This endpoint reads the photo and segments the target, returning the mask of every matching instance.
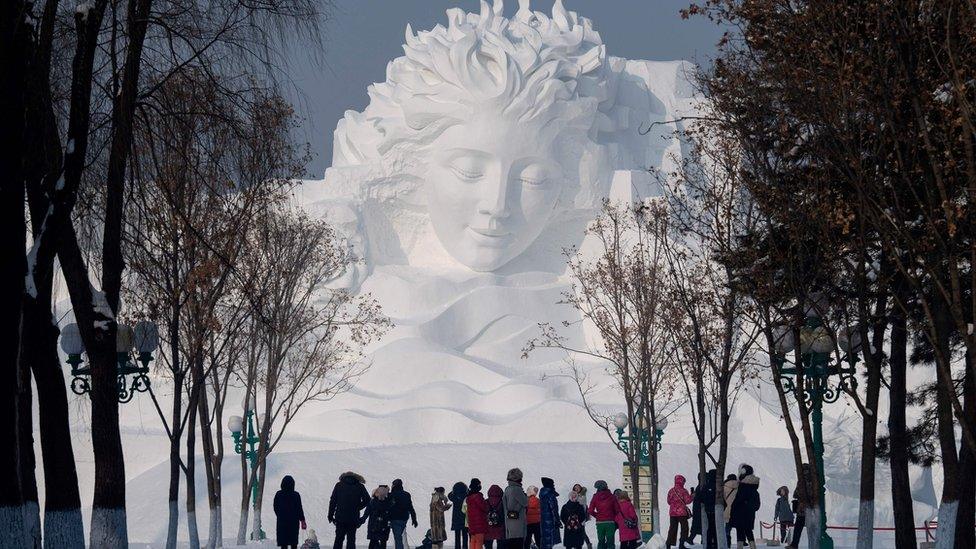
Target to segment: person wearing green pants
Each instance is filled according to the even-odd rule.
[[[606,481],[600,480],[594,484],[596,492],[592,498],[588,507],[588,513],[595,518],[597,531],[598,542],[597,549],[615,549],[616,517],[620,510],[618,500],[609,489]]]

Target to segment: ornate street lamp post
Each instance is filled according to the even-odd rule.
[[[242,455],[246,458],[252,471],[258,471],[258,452],[256,447],[261,440],[255,429],[256,407],[255,395],[251,395],[250,399],[245,399],[242,405],[244,409],[244,417],[238,416],[231,416],[228,421],[228,428],[233,436],[235,453]],[[257,514],[258,484],[256,477],[252,487],[251,496],[252,511]],[[257,539],[262,540],[266,537],[264,532],[259,526]],[[247,429],[244,433],[245,420]],[[252,532],[252,540],[256,536]]]
[[[152,354],[158,347],[158,330],[154,322],[140,321],[133,327],[121,324],[117,326],[116,346],[117,360],[117,378],[118,402],[125,403],[131,401],[136,392],[144,392],[150,390],[150,381],[148,377],[149,363],[154,359]],[[64,327],[61,332],[61,348],[68,356],[66,361],[71,367],[72,380],[70,386],[73,392],[78,395],[89,393],[91,389],[91,366],[83,366],[84,362],[82,355],[85,351],[78,325],[73,323]],[[134,363],[132,359],[133,348],[138,352],[137,360],[141,365]],[[132,375],[131,382],[127,379]]]
[[[638,460],[638,472],[642,466],[650,468],[651,464],[650,455],[650,444],[653,439],[655,454],[661,451],[662,447],[661,441],[668,423],[667,417],[658,418],[653,429],[648,429],[644,417],[644,410],[638,400],[638,408],[635,415],[636,419],[630,435],[625,435],[625,431],[630,424],[627,413],[621,412],[614,416],[613,423],[617,433],[618,445],[626,454],[630,455],[631,444],[636,445],[636,456]],[[650,540],[657,528],[657,516],[652,516],[651,532],[641,531],[645,542]],[[629,471],[633,464],[629,460],[624,462],[625,470]]]
[[[836,402],[843,392],[857,389],[856,365],[861,344],[858,332],[847,328],[840,330],[835,341],[816,312],[815,307],[807,310],[805,325],[799,331],[800,362],[796,364],[787,361],[787,355],[797,347],[792,328],[783,326],[776,331],[776,347],[773,357],[785,392],[791,393],[811,410],[812,432],[817,473],[820,480],[819,493],[821,533],[819,548],[824,549],[834,549],[833,541],[827,533],[826,510],[826,487],[824,461],[823,420],[823,404]],[[832,361],[831,356],[838,347],[843,354],[837,362]],[[836,382],[832,381],[832,376],[836,376]],[[799,390],[801,379],[803,390]]]

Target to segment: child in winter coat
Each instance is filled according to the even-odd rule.
[[[528,505],[526,511],[526,536],[524,540],[524,549],[531,549],[534,540],[534,545],[541,548],[541,512],[540,501],[538,495],[539,489],[535,486],[529,486],[526,490],[528,497]]]
[[[617,499],[609,489],[606,481],[600,480],[594,484],[596,492],[591,499],[588,509],[589,515],[595,517],[598,540],[598,549],[615,549],[615,542],[616,518],[620,511],[620,507]]]
[[[777,489],[777,494],[778,498],[775,506],[774,515],[774,521],[778,521],[780,524],[781,539],[785,544],[789,528],[793,526],[795,518],[791,506],[789,499],[789,491],[787,486],[782,486]]]
[[[635,549],[641,544],[641,535],[638,515],[631,501],[628,493],[624,490],[620,490],[617,495],[618,505],[619,510],[615,519],[619,532],[619,536],[621,544],[621,549]]]
[[[669,513],[670,521],[666,544],[668,548],[675,545],[677,535],[680,526],[680,538],[678,541],[680,549],[684,549],[689,533],[689,516],[690,512],[687,505],[693,502],[693,497],[685,488],[686,479],[681,475],[674,476],[674,485],[669,491],[667,495],[667,500],[669,507]]]
[[[317,536],[314,529],[308,529],[308,535],[305,541],[302,545],[300,549],[320,549],[320,545],[317,539]]]

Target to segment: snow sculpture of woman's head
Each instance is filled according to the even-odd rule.
[[[421,185],[432,227],[440,243],[455,260],[477,271],[493,271],[522,253],[541,233],[561,205],[570,205],[580,193],[580,159],[595,145],[591,139],[602,120],[600,104],[606,99],[609,75],[605,48],[590,21],[564,9],[560,0],[556,0],[551,16],[529,9],[528,0],[522,0],[514,18],[503,16],[502,0],[490,7],[483,0],[480,15],[457,9],[448,10],[448,24],[414,34],[408,25],[403,55],[389,63],[385,82],[369,87],[370,105],[361,113],[349,111],[337,127],[333,166],[344,166],[379,163],[390,177],[408,178]]]

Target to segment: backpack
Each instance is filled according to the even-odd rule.
[[[578,513],[571,513],[568,519],[566,526],[566,531],[576,531],[582,529],[582,524]]]
[[[498,509],[490,505],[489,503],[486,518],[488,526],[492,527],[496,527],[502,525],[502,520],[501,513]]]

